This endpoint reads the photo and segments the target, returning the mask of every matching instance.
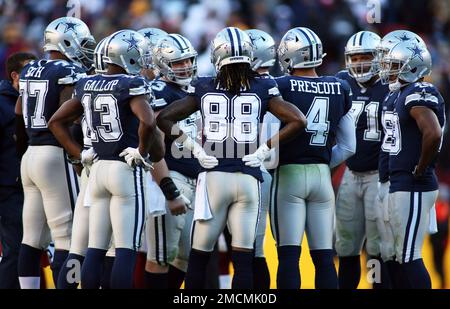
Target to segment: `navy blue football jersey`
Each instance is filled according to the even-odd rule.
[[[73,63],[62,60],[41,60],[28,63],[22,71],[19,83],[20,93],[22,97],[22,110],[27,133],[30,145],[48,145],[61,146],[49,129],[47,123],[59,107],[60,95],[64,87],[74,85],[79,78],[85,75],[85,71],[79,66]]]
[[[130,100],[134,97],[142,95],[148,95],[150,99],[151,90],[150,87],[143,78],[120,74],[115,75],[96,75],[80,79],[75,88],[75,96],[79,99],[83,106],[89,133],[92,145],[100,160],[117,160],[124,161],[119,155],[125,148],[130,147],[136,148],[139,144],[138,130],[139,124],[139,120],[133,113],[130,106]]]
[[[352,105],[351,96],[351,89],[347,82],[332,76],[314,77],[285,76],[276,79],[281,94],[285,100],[295,105],[307,118],[308,122],[306,130],[286,143],[281,144],[279,152],[280,158],[279,165],[294,164],[318,164],[320,163],[329,164],[337,130],[340,119],[350,110]]]
[[[249,89],[243,89],[239,96],[233,95],[218,86],[216,80],[212,77],[200,77],[188,87],[188,94],[195,97],[202,116],[203,130],[203,146],[207,154],[214,156],[218,159],[219,165],[207,171],[240,172],[251,175],[259,180],[263,181],[260,167],[248,167],[241,159],[246,155],[253,153],[259,146],[260,125],[267,110],[270,99],[280,95],[276,82],[271,77],[259,76],[251,80]]]
[[[193,158],[192,153],[188,150],[183,148],[181,144],[168,138],[165,138],[165,145],[166,149],[165,160],[170,170],[176,171],[190,178],[197,178],[198,174],[200,171],[201,167],[197,159]],[[183,98],[188,94],[182,88],[175,84],[159,79],[155,79],[151,84],[152,90],[155,98],[152,104],[153,111],[157,111],[161,110],[175,101]],[[187,118],[178,122],[179,128],[194,140],[196,140],[201,127],[201,115],[199,111],[191,115]]]
[[[415,179],[412,174],[420,158],[422,146],[422,134],[419,129],[415,120],[410,114],[411,108],[419,106],[423,106],[432,110],[436,115],[442,128],[444,127],[445,119],[444,101],[438,90],[431,84],[423,82],[416,82],[403,87],[395,101],[394,110],[382,118],[384,122],[390,121],[390,129],[386,131],[390,134],[387,138],[392,140],[389,151],[389,176],[391,184],[390,188],[390,192],[402,191],[413,192],[420,192],[433,191],[438,189],[438,184],[435,172],[435,161],[428,166],[423,177]]]
[[[379,155],[378,171],[379,171],[379,182],[385,182],[389,180],[389,155],[391,147],[395,147],[395,145],[398,141],[393,138],[392,130],[393,130],[392,120],[392,116],[394,109],[396,100],[401,92],[397,91],[395,92],[389,92],[382,103],[382,112],[381,121],[383,130],[382,133],[382,143]]]
[[[356,133],[356,150],[355,154],[345,161],[350,170],[360,172],[372,171],[378,169],[378,158],[381,145],[382,130],[381,119],[382,110],[381,105],[384,99],[389,92],[388,85],[383,85],[380,80],[376,81],[373,85],[368,88],[362,88],[350,74],[346,71],[341,71],[336,76],[341,79],[347,81],[351,88],[352,92],[352,110],[355,121]]]

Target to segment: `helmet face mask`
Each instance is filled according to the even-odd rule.
[[[153,54],[152,50],[156,45],[161,38],[165,37],[168,33],[158,28],[144,28],[140,30],[137,31],[142,35],[143,35],[148,45],[145,51],[145,55],[143,56],[144,64],[144,69],[154,69],[153,60],[152,56]]]
[[[348,54],[346,56],[346,67],[348,70],[350,75],[358,81],[358,82],[363,83],[367,82],[379,73],[379,65],[378,55],[376,51],[370,53]]]

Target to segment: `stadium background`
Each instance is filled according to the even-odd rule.
[[[12,53],[19,51],[31,51],[42,57],[43,30],[51,20],[75,12],[80,4],[80,16],[89,26],[97,41],[117,30],[126,28],[139,29],[146,27],[157,27],[167,31],[179,33],[189,38],[199,53],[198,62],[199,74],[203,75],[213,73],[209,60],[209,42],[219,30],[227,26],[236,26],[242,29],[257,28],[270,33],[277,43],[288,29],[297,26],[305,26],[314,30],[322,40],[327,55],[323,64],[318,70],[320,74],[334,74],[344,67],[344,47],[347,40],[352,34],[360,30],[371,30],[383,35],[390,31],[398,29],[407,29],[418,33],[426,42],[432,54],[433,64],[433,72],[430,80],[438,86],[446,102],[447,117],[450,92],[450,0],[412,1],[398,0],[217,0],[46,0],[0,0],[0,77],[5,77],[5,59]],[[434,288],[441,287],[441,280],[438,274],[433,253],[444,261],[444,272],[450,277],[450,259],[447,244],[448,233],[450,172],[450,146],[448,130],[446,131],[438,169],[441,191],[437,209],[440,232],[432,238],[428,238],[424,250],[424,260],[431,274]],[[304,247],[301,262],[302,288],[314,288],[314,269],[306,247]],[[273,288],[275,284],[277,261],[273,239],[268,227],[265,247],[271,273]],[[373,6],[380,6],[379,23],[368,23],[367,16]],[[360,288],[369,288],[363,272]],[[273,75],[281,74],[277,66],[273,71]],[[333,180],[336,186],[339,182],[339,175]]]

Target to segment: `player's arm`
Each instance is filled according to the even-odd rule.
[[[145,95],[134,96],[130,101],[130,109],[139,120],[139,126],[138,130],[139,140],[139,151],[141,155],[146,156],[148,153],[152,162],[158,162],[164,157],[165,151],[165,146],[163,142],[162,136],[156,125],[155,117],[153,111],[148,103]]]
[[[333,168],[337,166],[353,155],[356,151],[356,132],[355,123],[352,112],[348,111],[340,120],[337,128],[336,137],[336,143],[334,147],[333,145],[330,163],[330,168]]]
[[[59,106],[60,106],[67,101],[71,99],[73,95],[74,87],[73,85],[65,85],[60,93]]]
[[[277,96],[271,98],[268,104],[268,110],[282,122],[286,125],[276,134],[266,142],[267,146],[270,148],[280,144],[280,142],[286,141],[296,136],[300,131],[306,127],[307,121],[305,115],[294,105],[288,102],[283,100],[281,96]]]
[[[410,115],[414,118],[416,122],[418,127],[422,134],[422,142],[421,155],[415,171],[414,175],[419,177],[423,175],[426,169],[436,157],[439,151],[439,148],[442,136],[442,130],[439,123],[438,119],[436,115],[430,108],[423,106],[413,106],[410,111]]]
[[[182,142],[186,140],[188,136],[178,127],[177,122],[186,118],[198,110],[197,104],[195,98],[192,96],[187,96],[183,98],[175,101],[160,112],[157,119],[158,126],[169,139],[173,140],[177,139],[178,141]]]
[[[26,131],[23,115],[22,110],[22,96],[19,96],[16,103],[15,108],[16,119],[15,122],[16,150],[17,153],[19,158],[22,158],[23,154],[26,152],[28,145],[28,137]]]
[[[82,147],[73,137],[70,131],[70,127],[83,113],[83,108],[81,103],[77,97],[73,97],[73,98],[64,103],[60,107],[53,115],[49,121],[48,126],[57,140],[64,148],[71,157],[78,160],[81,159],[81,155]]]

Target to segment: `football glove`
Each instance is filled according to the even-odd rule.
[[[255,167],[260,167],[264,161],[265,160],[270,157],[270,148],[266,145],[268,144],[264,143],[252,154],[247,155],[242,158],[242,161],[244,161],[246,166]]]
[[[217,166],[218,164],[218,159],[213,156],[211,156],[207,155],[203,148],[197,143],[189,137],[182,143],[184,148],[185,147],[192,152],[194,157],[198,160],[201,166],[207,169],[211,169]]]
[[[124,157],[125,160],[128,165],[133,168],[136,166],[141,166],[147,171],[151,169],[152,169],[152,165],[150,164],[148,160],[149,156],[145,158],[141,155],[138,148],[135,148],[129,147],[125,149],[119,154],[120,157]]]
[[[92,165],[97,158],[98,156],[93,147],[89,147],[91,148],[82,151],[80,155],[81,160],[81,164],[84,166],[88,165]]]

